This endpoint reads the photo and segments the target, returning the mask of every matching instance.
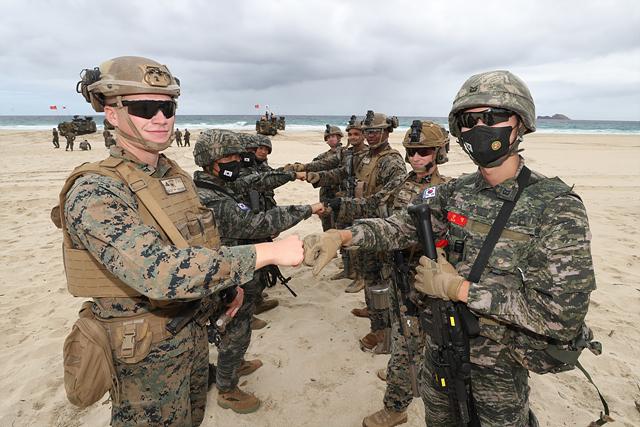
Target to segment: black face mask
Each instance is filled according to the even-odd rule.
[[[513,128],[509,126],[505,127],[492,127],[479,125],[474,127],[468,131],[462,132],[458,142],[476,164],[482,167],[489,168],[499,166],[505,160],[510,148],[510,136]]]
[[[241,154],[241,156],[242,166],[246,168],[246,167],[250,167],[254,165],[256,161],[255,154],[256,153],[250,152],[245,152]]]
[[[219,169],[218,175],[222,180],[232,182],[230,181],[235,181],[238,177],[240,172],[241,166],[241,161],[232,161],[225,163],[218,163]]]

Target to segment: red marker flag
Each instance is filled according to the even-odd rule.
[[[50,105],[49,108],[51,110],[57,110],[57,106],[55,105]]]
[[[259,110],[260,106],[259,104],[255,104],[254,106],[257,110],[258,108]]]

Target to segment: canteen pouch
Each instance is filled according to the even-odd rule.
[[[80,312],[80,317],[75,323],[71,332],[64,341],[63,352],[64,384],[68,400],[73,404],[81,408],[86,408],[99,400],[106,392],[111,391],[113,400],[119,402],[119,385],[112,357],[108,334],[102,325],[94,316],[90,308],[93,303],[85,301]]]

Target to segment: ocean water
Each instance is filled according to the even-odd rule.
[[[610,121],[588,120],[566,120],[538,119],[537,124],[537,133],[597,134],[640,134],[640,121]],[[233,130],[254,131],[257,115],[176,115],[176,128],[220,128]],[[51,114],[39,116],[0,116],[0,129],[21,130],[44,130],[54,128],[59,122],[71,120],[72,116]],[[344,128],[348,122],[350,116],[305,116],[292,115],[286,116],[286,129],[294,131],[323,130],[326,124],[336,125]],[[418,119],[434,121],[448,128],[447,117],[399,117],[400,124],[399,131],[406,131],[414,120]],[[103,118],[102,114],[96,114],[94,119],[98,125],[99,132],[101,131]]]

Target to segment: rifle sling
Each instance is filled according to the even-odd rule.
[[[518,190],[513,201],[505,201],[502,206],[485,239],[478,255],[475,260],[470,273],[467,279],[473,283],[478,283],[496,244],[516,204],[524,189],[529,183],[531,171],[524,165],[517,178]]]

